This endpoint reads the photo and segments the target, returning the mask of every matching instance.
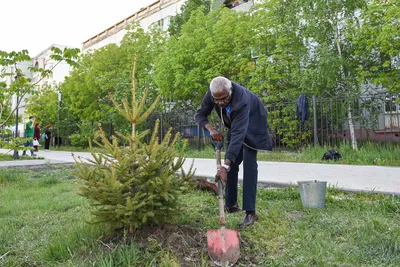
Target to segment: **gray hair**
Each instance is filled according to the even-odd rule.
[[[222,92],[229,92],[230,95],[232,92],[232,82],[228,79],[224,77],[220,76],[218,76],[211,81],[210,86],[210,90],[212,95]]]

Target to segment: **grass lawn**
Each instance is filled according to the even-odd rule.
[[[218,219],[217,198],[208,193],[194,190],[182,197],[183,212],[179,214],[171,226],[162,229],[174,229],[175,233],[163,236],[164,240],[156,237],[154,233],[150,236],[146,236],[138,243],[129,236],[114,238],[108,236],[104,225],[93,225],[86,223],[90,216],[90,208],[86,200],[78,195],[77,181],[70,173],[71,165],[45,165],[35,169],[17,168],[0,169],[0,266],[211,266],[206,252],[206,229],[218,229]],[[326,209],[307,209],[302,207],[298,188],[286,188],[284,189],[259,189],[257,204],[260,221],[253,226],[241,231],[240,236],[242,253],[238,266],[400,266],[400,199],[396,197],[364,193],[354,194],[328,188]],[[227,215],[228,228],[234,228],[241,219],[243,214],[237,213]],[[184,230],[192,235],[179,235]]]
[[[342,155],[342,159],[335,161],[331,161],[327,162],[322,160],[323,154],[332,148],[327,146],[323,147],[307,147],[300,151],[284,151],[275,149],[271,152],[258,152],[258,160],[263,161],[293,162],[314,163],[344,164],[359,165],[395,166],[400,166],[400,145],[397,144],[377,146],[370,143],[367,143],[362,146],[356,152],[352,149],[349,143],[343,143],[339,148],[335,149]],[[200,151],[196,150],[186,150],[186,157],[199,158],[215,158],[215,153],[211,145]]]
[[[50,150],[55,151],[66,151],[83,152],[91,152],[90,149],[90,148],[77,147],[71,146],[67,146],[61,145],[63,146],[50,146]]]
[[[39,156],[34,157],[30,156],[22,156],[22,152],[19,152],[19,159],[17,159],[13,158],[13,155],[8,154],[4,154],[0,153],[0,161],[5,161],[22,160],[30,160],[43,159],[43,157],[37,157]],[[30,153],[28,150],[28,155],[30,155]]]

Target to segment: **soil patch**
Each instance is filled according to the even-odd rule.
[[[207,243],[205,231],[187,226],[167,224],[166,225],[154,226],[149,226],[142,229],[137,232],[134,238],[134,241],[138,247],[143,249],[146,248],[151,247],[152,242],[156,241],[159,244],[164,248],[172,249],[180,262],[181,266],[200,266],[202,262],[201,255],[207,255]]]
[[[207,259],[209,266],[215,266],[212,262],[208,255],[207,248],[207,238],[206,233],[207,231],[183,225],[165,224],[164,225],[152,226],[146,226],[137,231],[132,241],[132,243],[140,249],[151,249],[155,244],[165,249],[167,248],[172,250],[179,261],[180,265],[184,267],[193,266],[203,266],[205,257]],[[241,240],[241,255],[236,266],[257,266],[256,255],[247,252],[252,245],[251,243]],[[121,233],[120,237],[108,238],[103,239],[104,244],[109,248],[115,247],[123,238]],[[242,246],[246,246],[247,249],[242,248]]]

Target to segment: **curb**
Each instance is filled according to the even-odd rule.
[[[270,181],[259,181],[256,187],[268,189],[279,188],[297,187],[297,184],[291,183],[285,183]],[[367,194],[379,194],[395,196],[400,196],[400,192],[393,192],[373,190],[365,191],[367,190],[355,189],[341,188],[337,188],[337,189],[347,193],[363,193],[363,192]],[[214,177],[212,176],[198,175],[194,175],[194,177],[199,178],[205,178],[209,181],[214,181]],[[333,186],[328,184],[328,188],[336,188]],[[243,185],[242,184],[242,179],[239,179],[239,184]]]

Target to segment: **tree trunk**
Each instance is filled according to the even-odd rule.
[[[354,127],[353,118],[351,107],[351,104],[349,104],[348,109],[348,114],[349,128],[351,137],[351,141],[353,150],[357,150],[357,143],[355,135],[355,131]],[[335,41],[337,48],[339,58],[342,58],[342,54],[341,49],[339,37],[339,26],[337,20],[336,23],[331,22],[332,26],[335,27]],[[342,80],[344,85],[343,86],[343,91],[347,93],[346,77],[345,70],[343,66],[343,65],[340,66],[341,78]]]
[[[353,150],[358,150],[357,142],[356,139],[355,134],[355,130],[354,126],[352,113],[351,108],[351,107],[349,104],[348,111],[348,115],[349,127],[351,139],[352,146]]]
[[[136,229],[135,228],[133,224],[130,224],[129,229],[129,234],[133,235],[134,234]]]

